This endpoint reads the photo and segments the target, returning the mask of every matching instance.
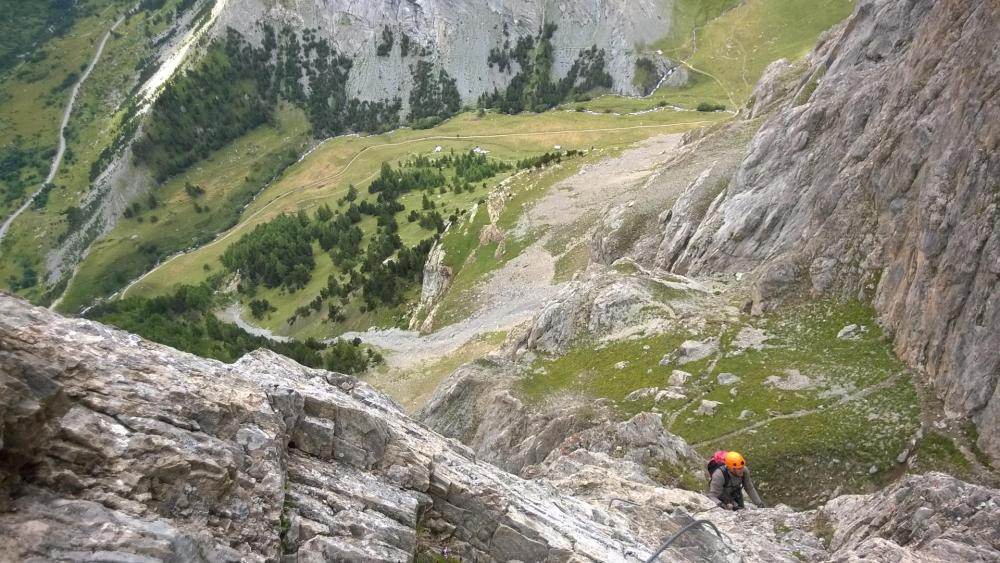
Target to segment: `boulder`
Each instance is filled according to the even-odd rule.
[[[845,325],[839,332],[838,330],[837,338],[843,340],[860,340],[862,333],[867,332],[867,328],[866,327],[853,324]]]
[[[717,380],[718,384],[726,386],[733,385],[739,382],[742,379],[737,375],[730,373],[724,372],[717,375]]]
[[[711,337],[702,341],[688,340],[684,341],[676,350],[664,357],[661,361],[661,365],[667,365],[671,363],[682,365],[707,358],[719,352],[719,337]]]
[[[630,402],[656,396],[660,389],[655,387],[651,387],[649,388],[641,388],[633,391],[626,395],[625,400]]]
[[[708,400],[703,399],[700,403],[699,407],[694,411],[695,415],[702,416],[710,416],[714,415],[716,410],[722,403],[718,401]]]
[[[788,369],[784,377],[778,376],[770,376],[765,379],[764,384],[779,389],[789,391],[805,390],[815,388],[816,384],[812,379],[795,369]]]
[[[691,376],[691,374],[687,372],[680,370],[672,370],[671,375],[669,379],[669,384],[672,386],[680,387],[684,385],[688,380]]]

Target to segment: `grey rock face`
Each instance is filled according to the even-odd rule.
[[[875,554],[891,554],[903,560],[928,561],[994,561],[1000,558],[1000,528],[995,525],[1000,513],[1000,496],[997,491],[965,483],[947,475],[932,473],[922,476],[911,476],[875,495],[837,497],[819,510],[829,518],[835,531],[831,545],[836,554],[833,561],[854,561],[866,554],[871,557]]]
[[[404,0],[384,0],[369,2],[353,2],[349,0],[308,0],[290,3],[267,0],[228,0],[213,33],[222,35],[229,26],[256,41],[262,34],[258,22],[269,22],[276,27],[287,25],[297,29],[318,29],[317,36],[328,39],[336,50],[354,59],[349,86],[350,94],[364,100],[377,100],[399,96],[406,102],[411,85],[411,67],[418,59],[417,53],[426,48],[429,53],[425,58],[439,65],[453,77],[464,103],[474,103],[482,93],[504,88],[518,69],[516,61],[511,74],[487,66],[488,52],[508,40],[512,48],[520,36],[536,36],[543,23],[555,23],[553,77],[564,77],[580,51],[595,45],[606,50],[606,69],[613,78],[615,91],[638,95],[633,83],[635,54],[634,45],[640,42],[650,43],[660,38],[671,28],[671,4],[652,0],[589,0],[582,2],[557,3],[553,2],[481,0],[474,1],[438,0],[415,2]],[[388,57],[376,57],[376,45],[380,42],[384,26],[388,26],[396,39]],[[400,45],[403,32],[411,38],[412,45],[407,57],[402,56]],[[506,24],[509,38],[502,33]]]
[[[411,421],[388,397],[347,376],[309,369],[267,351],[258,351],[231,365],[194,357],[88,321],[65,319],[5,295],[0,300],[0,551],[10,559],[150,561],[409,561],[418,547],[417,527],[432,521],[441,533],[430,537],[471,561],[505,561],[517,557],[533,560],[624,561],[623,549],[637,554],[650,553],[608,512],[475,460],[470,450]],[[639,421],[621,431],[646,437],[648,426]]]
[[[674,275],[671,279],[661,279],[646,271],[636,275],[624,273],[598,265],[592,265],[585,274],[565,285],[533,318],[529,329],[518,346],[528,350],[551,354],[563,353],[582,337],[609,338],[622,335],[625,331],[641,331],[643,327],[660,326],[667,321],[696,308],[695,302],[687,300],[705,292],[704,288],[693,282]]]
[[[1000,99],[995,95],[1000,81],[1000,59],[996,55],[995,29],[1000,28],[1000,6],[995,2],[863,0],[852,17],[824,41],[810,59],[815,63],[773,117],[760,128],[735,176],[679,253],[672,240],[691,229],[683,213],[675,212],[665,227],[660,265],[684,273],[753,271],[757,281],[753,294],[755,314],[770,309],[792,290],[872,301],[885,328],[893,334],[896,352],[911,365],[924,371],[952,414],[970,416],[980,425],[980,447],[989,452],[1000,449],[1000,290],[1000,191],[996,188],[1000,170]]]
[[[526,343],[527,349],[550,353],[564,353],[576,338],[586,335],[606,335],[633,325],[642,320],[644,311],[652,308],[661,313],[670,309],[655,302],[648,285],[639,279],[610,272],[605,275],[595,274],[568,283],[534,318]]]

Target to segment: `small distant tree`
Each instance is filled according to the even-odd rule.
[[[277,310],[265,299],[252,300],[249,304],[250,306],[251,314],[255,319],[260,320],[264,318],[264,316]]]
[[[380,43],[376,47],[376,52],[377,56],[384,57],[388,56],[391,52],[394,41],[393,33],[392,32],[388,25],[385,25],[382,31]]]

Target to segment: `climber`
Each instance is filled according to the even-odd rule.
[[[749,470],[742,455],[734,451],[730,451],[725,454],[724,461],[724,466],[720,466],[711,473],[708,496],[721,507],[727,510],[738,510],[744,508],[743,491],[745,488],[751,500],[759,509],[766,507],[754,487]]]

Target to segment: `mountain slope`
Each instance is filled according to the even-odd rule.
[[[1000,121],[1000,71],[993,31],[1000,25],[1000,8],[993,2],[921,1],[863,1],[848,22],[814,55],[812,68],[795,87],[795,93],[761,129],[734,178],[693,230],[683,209],[675,206],[652,264],[691,274],[756,271],[753,310],[767,311],[793,290],[872,300],[901,357],[925,373],[954,415],[972,417],[979,425],[979,445],[992,452],[1000,445],[1000,292],[1000,238],[998,128]]]

